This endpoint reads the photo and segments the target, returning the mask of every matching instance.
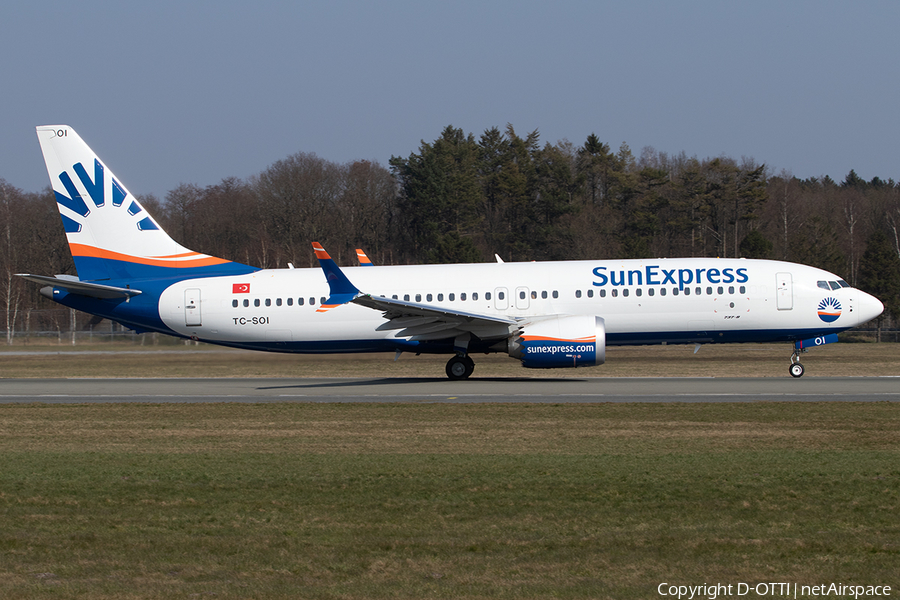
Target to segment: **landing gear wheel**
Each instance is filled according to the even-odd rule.
[[[798,362],[791,364],[789,371],[791,376],[797,378],[801,377],[804,373],[804,368],[802,364]]]
[[[474,370],[474,362],[469,356],[453,356],[448,362],[445,370],[448,377],[452,380],[459,380],[466,379],[471,375]]]

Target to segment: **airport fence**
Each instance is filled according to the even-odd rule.
[[[80,345],[109,343],[113,342],[139,345],[182,344],[183,340],[155,333],[140,334],[108,319],[100,319],[88,314],[71,309],[25,309],[8,314],[0,325],[6,345],[14,346]]]
[[[105,319],[99,319],[91,315],[71,309],[23,309],[14,313],[10,312],[0,325],[7,346],[100,344],[112,342],[129,343],[140,346],[149,345],[184,344],[183,340],[155,333],[139,334],[115,322]],[[877,341],[877,328],[871,323],[862,327],[852,329],[842,335],[842,341]],[[893,327],[883,327],[881,331],[881,342],[900,343],[900,329]]]

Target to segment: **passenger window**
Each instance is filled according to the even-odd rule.
[[[686,295],[690,295],[690,289],[691,288],[687,287],[684,290],[684,294]]]
[[[426,301],[428,302],[432,302],[432,298],[434,297],[430,293],[426,295]]]
[[[409,301],[410,299],[410,298],[409,294],[405,294],[404,297],[404,301]]]
[[[243,302],[243,306],[245,307],[249,307],[249,301],[248,299],[244,299]]]
[[[677,296],[679,293],[679,289],[677,288],[673,288],[672,293],[673,291],[673,295]]]
[[[315,299],[314,297],[310,297],[309,300],[309,305],[311,306],[315,305]]]
[[[599,292],[600,297],[602,298],[606,297],[606,291],[605,289],[601,289]]]
[[[277,298],[276,301],[276,306],[282,306],[282,300],[281,298]]]
[[[589,298],[593,298],[594,292],[591,288],[587,292],[587,297]]]
[[[713,293],[713,288],[711,287],[707,287],[707,292],[706,290],[707,295],[712,295]]]
[[[477,301],[478,299],[478,294],[477,292],[473,292],[472,295],[472,299],[473,301]]]
[[[666,289],[667,288],[660,288],[660,294],[661,296],[665,296],[667,292]]]
[[[720,285],[717,289],[718,295],[723,295],[724,293],[724,288],[721,286]]]
[[[326,297],[321,297],[320,300],[320,304],[322,304],[324,305],[326,301]]]
[[[287,298],[287,305],[289,306],[293,306],[293,298]]]
[[[628,290],[627,288],[623,290],[623,297],[628,297],[629,295],[629,288]]]
[[[541,295],[542,299],[547,299],[548,296],[547,291],[542,291]]]
[[[303,306],[305,302],[304,298],[301,297],[297,299],[298,306]]]
[[[655,294],[655,289],[653,288],[649,288],[648,291],[648,295],[650,296],[654,296]]]
[[[817,281],[817,287],[830,291],[830,286],[829,286],[827,281]]]
[[[558,291],[554,290],[552,293],[552,297],[555,299],[559,297]]]
[[[486,292],[485,295],[486,300],[491,300],[491,292]]]
[[[450,293],[448,296],[450,302],[455,301],[455,295],[454,293]]]
[[[744,286],[740,286],[739,291],[741,295],[746,294],[746,287]]]
[[[636,291],[636,296],[640,297],[641,295],[642,297],[642,290],[641,288],[637,288]]]
[[[612,297],[617,297],[618,295],[618,290],[614,288],[613,288],[611,292]]]
[[[503,300],[505,296],[504,292],[500,291],[502,292],[498,292],[498,300]]]
[[[271,299],[267,298],[266,300],[265,298],[265,306],[270,307],[272,304]]]
[[[575,293],[575,297],[577,298],[581,298],[582,296],[582,291],[580,290],[576,290]]]
[[[537,298],[537,293],[536,291],[532,291],[531,294],[531,298],[534,300],[538,299]]]
[[[524,299],[526,298],[526,294],[524,291],[520,291],[519,294],[520,299]]]
[[[255,299],[254,301],[254,305],[255,307],[259,307],[260,305],[260,299]]]
[[[466,301],[466,293],[461,293],[460,296],[460,300],[462,301]]]
[[[734,294],[734,290],[735,290],[734,286],[729,286],[728,291],[729,294]]]
[[[236,308],[239,304],[237,299],[234,299],[232,303],[232,306]]]
[[[392,294],[392,299],[396,300],[400,299],[398,297],[398,295],[394,294],[393,296]]]
[[[416,294],[415,297],[416,302],[421,302],[421,294]]]
[[[695,294],[697,295],[701,295],[702,293],[702,288],[700,287],[696,287],[695,290]]]
[[[443,294],[441,293],[440,292],[437,296],[437,300],[440,302],[442,302],[444,298]]]

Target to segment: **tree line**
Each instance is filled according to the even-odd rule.
[[[537,130],[521,136],[509,125],[488,129],[478,137],[451,126],[407,156],[393,156],[387,167],[367,160],[338,164],[304,151],[285,157],[249,179],[229,177],[212,186],[181,184],[160,199],[148,194],[137,198],[171,236],[190,249],[260,267],[317,266],[309,242],[321,241],[339,264],[354,264],[356,248],[363,248],[376,264],[395,264],[492,261],[496,255],[507,261],[702,256],[768,258],[804,263],[831,271],[882,299],[894,315],[900,314],[900,184],[890,179],[863,180],[852,170],[840,183],[827,176],[801,180],[784,171],[774,174],[753,159],[722,157],[699,159],[683,153],[672,155],[647,147],[636,157],[624,142],[615,150],[592,132],[580,146],[567,141],[542,144]],[[74,273],[52,192],[26,193],[0,179],[0,234],[2,238],[0,301],[7,312],[7,331],[21,309],[44,305],[35,288],[13,276],[16,272]]]

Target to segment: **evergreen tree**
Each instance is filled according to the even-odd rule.
[[[759,230],[753,230],[744,237],[740,244],[740,253],[742,257],[754,259],[770,259],[774,248],[773,243],[767,239]]]
[[[439,139],[432,144],[422,143],[419,153],[412,153],[408,159],[392,158],[390,163],[400,186],[400,194],[397,203],[405,250],[413,261],[436,261],[442,253],[433,251],[443,243],[455,247],[461,244],[474,247],[470,236],[479,218],[479,209],[482,204],[482,192],[477,170],[479,149],[472,135],[467,135],[461,130],[447,125]],[[443,240],[444,236],[452,232],[457,235],[451,240]],[[472,256],[468,250],[463,255]]]
[[[862,290],[874,295],[882,301],[885,307],[885,312],[877,321],[878,342],[880,340],[882,327],[886,318],[895,318],[900,315],[900,258],[894,250],[887,235],[879,228],[874,231],[867,241],[867,246],[860,263],[859,286]]]

